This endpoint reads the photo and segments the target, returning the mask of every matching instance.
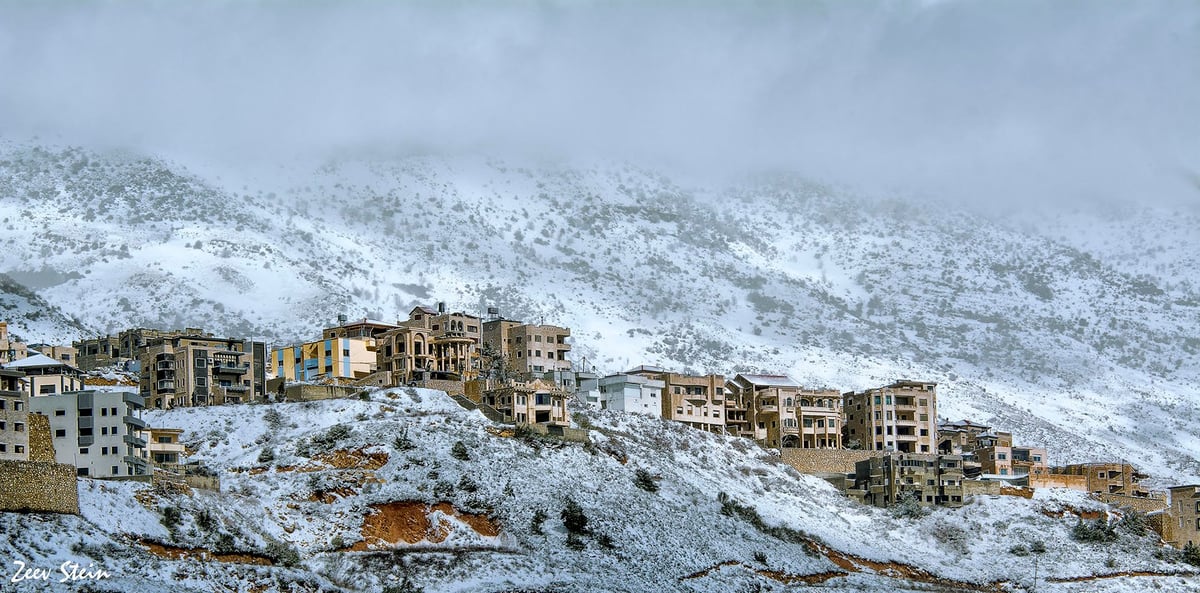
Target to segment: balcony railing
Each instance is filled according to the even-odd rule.
[[[158,361],[155,366],[158,370],[175,370],[175,365],[174,361],[162,360],[164,361]]]
[[[242,385],[232,385],[228,386],[223,386],[224,390],[231,393],[244,393],[249,391],[250,387]]]
[[[213,373],[232,374],[244,374],[250,367],[249,363],[232,363],[214,362],[213,369]]]
[[[149,426],[146,422],[139,418],[129,415],[123,416],[123,423],[131,425],[139,429],[145,429]]]
[[[123,438],[124,442],[136,448],[145,448],[147,444],[146,440],[127,434]]]

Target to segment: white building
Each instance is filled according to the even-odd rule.
[[[149,468],[144,451],[148,443],[137,435],[137,431],[147,429],[147,424],[139,418],[145,401],[134,392],[88,390],[72,392],[46,397],[30,398],[30,413],[38,413],[49,417],[57,462],[76,466],[79,476],[101,478],[148,474]]]
[[[617,410],[648,415],[658,417],[662,417],[662,398],[665,385],[664,381],[640,375],[618,374],[600,378],[598,384],[601,409]]]

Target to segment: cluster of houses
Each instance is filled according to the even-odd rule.
[[[49,417],[58,461],[78,467],[78,475],[100,478],[137,476],[184,467],[179,429],[149,427],[140,418],[140,410],[271,401],[296,401],[351,396],[368,387],[419,386],[443,390],[461,403],[499,422],[545,426],[550,433],[573,424],[568,403],[658,417],[705,431],[753,439],[802,472],[819,475],[862,503],[888,507],[909,498],[926,505],[960,506],[968,496],[1017,488],[1065,487],[1086,491],[1107,501],[1149,512],[1166,542],[1179,546],[1200,542],[1200,485],[1180,486],[1159,494],[1141,486],[1142,475],[1127,463],[1094,463],[1050,467],[1046,449],[1014,444],[1012,434],[968,421],[938,421],[935,383],[903,380],[872,389],[847,392],[805,387],[784,374],[687,374],[647,365],[604,376],[572,366],[570,328],[505,319],[489,308],[487,317],[448,311],[441,302],[435,307],[416,307],[395,323],[342,317],[313,341],[272,347],[263,342],[215,336],[198,328],[166,331],[139,327],[62,346],[19,343],[9,338],[6,324],[0,323],[0,459],[21,459],[27,445],[22,440],[25,414],[40,414]]]

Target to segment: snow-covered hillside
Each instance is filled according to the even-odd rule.
[[[442,392],[402,389],[370,392],[366,399],[184,409],[146,414],[152,426],[182,426],[193,456],[218,472],[223,492],[169,493],[134,484],[80,480],[82,518],[0,513],[0,527],[7,554],[32,566],[55,567],[66,561],[106,569],[113,578],[91,584],[101,591],[373,591],[406,585],[427,591],[783,591],[807,584],[854,591],[1032,591],[1037,556],[1037,591],[1200,591],[1189,566],[1159,559],[1154,537],[1125,533],[1112,544],[1083,544],[1070,539],[1076,513],[1106,508],[1070,492],[1050,492],[1038,498],[981,497],[958,509],[940,509],[916,520],[850,502],[818,478],[802,476],[745,440],[711,435],[654,419],[615,412],[589,413],[590,443],[572,443],[517,434],[459,407]],[[562,513],[575,501],[587,524],[572,536]],[[1141,571],[1168,575],[1065,581],[1072,578]],[[1040,541],[1046,550],[1036,556],[1013,554],[1014,547],[1037,548]],[[12,584],[13,591],[45,591],[43,583]],[[211,550],[217,561],[197,560],[200,549]],[[635,485],[641,471],[657,489]]]
[[[216,332],[281,340],[309,337],[341,313],[385,319],[402,316],[412,304],[441,301],[476,312],[484,302],[511,318],[542,319],[574,328],[576,362],[614,372],[642,363],[725,373],[749,370],[787,372],[809,385],[857,389],[905,377],[939,382],[941,416],[966,417],[1013,431],[1020,442],[1050,447],[1052,462],[1129,459],[1165,483],[1200,480],[1196,423],[1200,416],[1200,340],[1195,334],[1200,292],[1194,278],[1199,214],[1195,210],[1067,213],[999,221],[952,207],[881,196],[866,197],[784,176],[702,185],[622,164],[523,165],[479,158],[332,162],[318,168],[283,168],[268,178],[226,178],[140,155],[95,153],[80,149],[7,145],[0,157],[0,271],[27,281],[40,297],[97,329],[112,330],[132,325],[201,326]],[[38,326],[16,331],[39,340]]]

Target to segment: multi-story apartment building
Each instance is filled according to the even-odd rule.
[[[49,396],[71,391],[76,391],[83,388],[83,372],[69,365],[36,352],[32,355],[7,364],[2,368],[21,371],[25,377],[24,385],[28,394],[32,397]]]
[[[1172,487],[1168,489],[1170,496],[1170,504],[1159,519],[1161,528],[1160,533],[1166,543],[1177,548],[1183,548],[1187,546],[1200,546],[1200,485],[1193,484]]]
[[[0,369],[0,460],[10,460],[21,461],[28,460],[29,435],[28,426],[28,406],[29,396],[23,384],[24,374],[18,369]]]
[[[1045,448],[1018,446],[1013,444],[1012,434],[1008,432],[984,432],[977,436],[977,447],[972,451],[980,464],[982,473],[1003,476],[1021,476],[1025,475],[1040,476],[1048,472],[1047,452]]]
[[[505,319],[492,319],[483,323],[482,341],[487,347],[501,356],[507,369],[518,376],[540,376],[546,372],[568,370],[572,368],[567,356],[572,346],[567,342],[571,334],[570,329],[551,325],[531,324]]]
[[[277,376],[289,381],[313,381],[321,378],[354,380],[364,378],[375,371],[377,363],[376,343],[375,338],[363,337],[348,338],[342,337],[304,343],[277,349],[272,352],[273,367]]]
[[[786,375],[738,374],[726,384],[730,400],[736,402],[732,407],[727,404],[727,414],[738,419],[726,422],[735,422],[753,438],[768,447],[809,448],[841,448],[841,394],[834,390],[807,389]]]
[[[551,382],[540,379],[536,379],[527,382],[513,381],[500,387],[483,391],[482,402],[494,408],[502,414],[505,421],[520,424],[542,424],[562,426],[569,426],[571,417],[566,405],[571,394]]]
[[[662,415],[662,402],[665,382],[642,375],[630,374],[616,374],[601,378],[597,381],[599,394],[599,404],[602,409],[615,410],[658,417]]]
[[[16,341],[14,337],[10,335],[7,322],[0,322],[0,364],[8,363],[19,359],[24,358],[28,355],[26,344]]]
[[[973,422],[969,420],[939,422],[937,426],[938,453],[963,455],[973,453],[977,445],[977,438],[982,434],[990,432],[991,427]]]
[[[463,312],[446,312],[444,303],[439,303],[437,310],[426,307],[417,307],[410,311],[409,319],[379,336],[376,351],[379,370],[391,373],[393,385],[425,380],[443,380],[464,381],[476,378],[480,370],[479,350],[482,333],[480,318]]]
[[[120,340],[118,336],[106,336],[97,337],[75,341],[71,344],[77,352],[77,359],[76,366],[82,370],[88,371],[117,364],[124,361],[119,358]]]
[[[196,335],[152,339],[142,348],[140,391],[149,406],[162,409],[244,402],[263,399],[265,386],[266,345],[262,342]]]
[[[31,398],[29,411],[47,416],[51,427],[56,458],[59,463],[75,465],[79,476],[101,478],[147,474],[149,470],[143,451],[148,443],[136,433],[148,427],[141,417],[144,401],[137,393],[114,391],[110,392],[89,390],[64,393],[51,397]]]
[[[140,360],[144,348],[153,340],[186,336],[213,337],[212,333],[205,333],[201,328],[187,328],[179,330],[162,330],[150,328],[132,328],[120,331],[116,336],[105,335],[73,342],[72,346],[77,352],[78,368],[86,371]]]
[[[725,414],[727,394],[725,377],[717,374],[703,375],[691,375],[671,372],[659,367],[642,365],[628,371],[625,375],[637,375],[662,382],[661,412],[662,418],[686,424],[691,427],[710,432],[725,433]]]
[[[855,489],[860,490],[864,503],[887,508],[908,496],[912,496],[923,505],[961,506],[964,494],[962,459],[956,455],[907,454],[890,454],[858,462],[855,466]]]
[[[936,450],[936,383],[901,380],[886,386],[859,392],[846,392],[843,397],[846,418],[843,428],[843,442],[849,447],[856,445],[862,449],[911,453],[931,453]]]

